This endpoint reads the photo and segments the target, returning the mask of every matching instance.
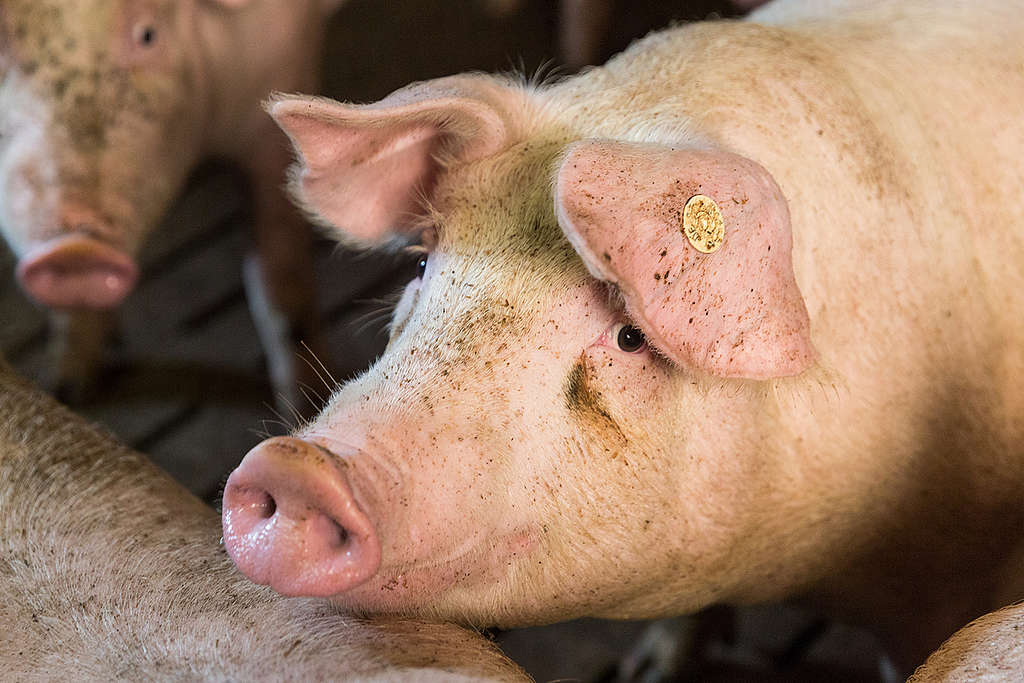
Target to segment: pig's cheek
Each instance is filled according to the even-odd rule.
[[[625,467],[623,474],[631,479],[644,478],[646,473],[661,479],[657,482],[646,481],[653,500],[669,493],[661,490],[666,480],[665,469],[675,456],[687,448],[688,428],[680,418],[684,413],[678,410],[681,382],[689,383],[671,363],[653,353],[627,354],[605,347],[589,348],[585,354],[589,375],[590,395],[594,397],[594,411],[572,415],[579,428],[586,432],[586,438],[599,440],[613,452],[618,452],[624,457],[612,460],[612,467]]]
[[[412,315],[418,301],[422,285],[422,281],[418,278],[406,286],[392,314],[389,330],[388,348],[400,336]]]
[[[6,236],[16,254],[20,257],[28,245],[30,237],[39,241],[55,234],[55,228],[51,226],[40,226],[46,218],[54,214],[55,199],[52,186],[47,184],[47,178],[50,174],[43,172],[40,167],[29,160],[22,160],[12,165],[4,164],[0,167],[0,220]]]
[[[664,397],[662,392],[670,381],[672,370],[670,363],[657,355],[648,348],[636,353],[627,353],[605,344],[596,343],[586,350],[585,355],[593,369],[596,384],[609,403],[623,406],[623,410],[632,417],[639,417],[660,406]]]

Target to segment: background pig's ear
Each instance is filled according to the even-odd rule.
[[[301,157],[293,181],[293,192],[298,202],[319,219],[336,226],[356,241],[374,243],[398,231],[422,210],[421,199],[429,197],[439,172],[446,164],[477,160],[495,154],[505,146],[511,117],[506,106],[514,97],[512,90],[489,78],[473,76],[459,76],[413,84],[372,105],[345,105],[327,99],[304,97],[280,97],[269,105],[270,114],[290,137]]]
[[[559,168],[555,193],[556,210],[561,227],[594,276],[617,285],[625,298],[627,310],[655,346],[676,363],[719,376],[763,379],[798,374],[814,360],[805,305],[795,281],[791,259],[791,229],[787,204],[769,173],[754,161],[726,152],[601,141],[585,141],[572,144]],[[717,250],[706,254],[694,247],[683,232],[684,206],[696,194],[708,195],[717,204],[724,222],[724,238]]]

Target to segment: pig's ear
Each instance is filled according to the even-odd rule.
[[[399,90],[378,103],[367,105],[347,105],[320,98],[300,97],[280,97],[269,104],[268,111],[291,139],[300,156],[291,187],[297,201],[316,218],[339,228],[355,241],[372,244],[398,232],[422,211],[422,199],[429,199],[439,173],[446,165],[473,161],[495,154],[506,146],[511,122],[512,90],[488,78],[464,75],[424,82]]]
[[[594,276],[619,286],[629,313],[657,348],[678,364],[718,376],[763,379],[799,374],[814,361],[807,310],[795,280],[791,258],[792,235],[787,203],[767,170],[749,159],[720,150],[692,149],[603,141],[583,141],[572,144],[558,169],[555,194],[556,210],[561,227]],[[683,225],[698,230],[692,243]],[[719,214],[725,235],[715,236]]]

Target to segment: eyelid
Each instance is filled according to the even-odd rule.
[[[435,249],[439,240],[437,227],[433,226],[426,228],[420,233],[418,246],[429,252]]]
[[[423,230],[416,236],[417,241],[408,243],[402,247],[402,251],[409,254],[429,254],[436,249],[438,243],[437,228],[430,227]]]

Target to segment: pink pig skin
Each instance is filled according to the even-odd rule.
[[[111,439],[22,380],[0,359],[0,556],[3,569],[0,573],[0,671],[5,681],[95,680],[312,681],[396,682],[401,681],[528,681],[528,677],[480,634],[449,624],[385,617],[360,618],[313,600],[286,599],[252,583],[236,572],[217,541],[220,531],[216,514],[141,455]]]
[[[85,0],[9,0],[0,9],[0,65],[5,83],[0,95],[0,230],[19,258],[18,280],[29,296],[53,310],[56,347],[53,381],[73,394],[87,387],[94,376],[110,320],[104,311],[116,306],[131,290],[138,276],[134,255],[181,188],[189,171],[204,157],[222,157],[239,163],[249,176],[253,201],[253,251],[245,271],[251,309],[268,356],[272,380],[286,401],[298,398],[297,381],[310,374],[295,356],[295,342],[305,340],[321,351],[314,311],[309,228],[280,191],[291,156],[286,143],[260,105],[270,91],[316,88],[320,44],[327,15],[340,0]]]
[[[628,312],[654,344],[676,363],[700,368],[720,376],[760,379],[797,374],[814,359],[808,336],[808,316],[789,265],[791,245],[788,210],[780,191],[765,171],[746,159],[727,153],[596,142],[572,145],[564,159],[555,192],[559,223],[594,277],[616,285],[625,299]],[[700,253],[679,237],[686,201],[696,194],[715,197],[730,233],[713,255]],[[636,224],[632,230],[622,230],[623,224]],[[679,183],[680,176],[691,178],[689,183]],[[652,194],[651,184],[660,185]]]
[[[1024,642],[1021,638],[1021,632],[1024,628],[1024,604],[1018,603],[978,618],[955,633],[914,672],[907,683],[953,683],[957,681],[971,681],[977,683],[999,683],[1017,678],[1024,669]]]
[[[1021,110],[1024,105],[1024,18],[1004,3],[812,3],[769,4],[748,21],[697,24],[652,35],[603,67],[553,85],[535,86],[475,74],[416,84],[375,105],[345,105],[314,98],[281,98],[270,108],[301,154],[293,185],[299,201],[351,242],[420,241],[426,261],[396,307],[389,348],[367,373],[341,388],[318,419],[289,438],[256,446],[226,483],[223,513],[226,549],[242,570],[286,593],[310,591],[360,609],[428,614],[479,624],[516,625],[589,615],[632,618],[688,613],[710,604],[794,599],[876,630],[908,671],[964,622],[1022,596],[1024,458],[1024,226]],[[726,219],[724,246],[712,254],[696,254],[681,233],[678,217],[691,191],[714,197]],[[294,468],[327,477],[303,493]],[[258,568],[309,549],[309,561],[276,562],[272,576]],[[286,467],[271,467],[282,445],[296,455]],[[268,503],[278,489],[305,502]],[[635,345],[631,324],[648,334],[648,345]],[[322,467],[326,449],[338,466]]]

